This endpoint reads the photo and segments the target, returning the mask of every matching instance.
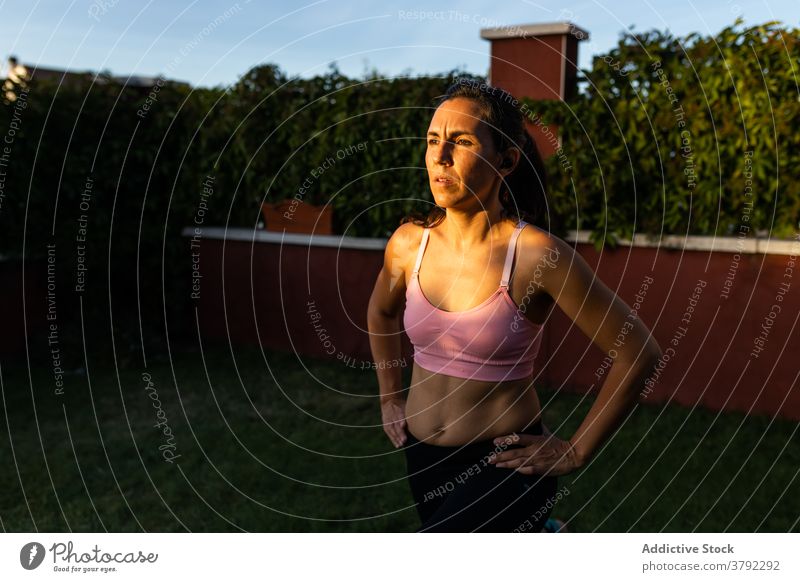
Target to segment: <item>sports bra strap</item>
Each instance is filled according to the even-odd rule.
[[[429,234],[429,228],[424,228],[422,237],[415,265],[413,270],[412,275],[417,275],[421,264],[422,257],[428,240]]]
[[[508,287],[513,259],[515,254],[516,242],[519,235],[524,227],[527,223],[521,220],[520,220],[509,242],[502,278],[500,286],[503,287]]]

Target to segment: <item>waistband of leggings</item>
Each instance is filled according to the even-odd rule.
[[[441,446],[421,441],[415,437],[406,429],[407,440],[404,447],[409,447],[414,452],[423,453],[453,460],[464,458],[471,458],[478,454],[487,454],[495,450],[501,451],[507,448],[501,444],[495,445],[494,441],[494,437],[462,445],[452,446]],[[517,434],[528,434],[538,436],[543,434],[542,421],[538,420],[524,430],[513,432]]]

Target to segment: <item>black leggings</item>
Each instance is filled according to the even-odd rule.
[[[404,446],[409,484],[422,524],[416,532],[540,532],[550,513],[557,493],[557,476],[526,475],[512,469],[496,467],[487,462],[490,454],[519,447],[522,445],[495,444],[492,439],[451,447],[431,445],[417,440],[406,428],[407,440]],[[519,434],[542,435],[541,421]]]

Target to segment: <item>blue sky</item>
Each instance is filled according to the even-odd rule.
[[[477,0],[457,2],[322,0],[269,1],[249,0],[0,0],[0,38],[4,39],[0,59],[14,53],[23,62],[47,67],[97,71],[107,69],[116,75],[164,76],[204,86],[228,85],[257,63],[274,62],[289,75],[306,77],[324,72],[333,60],[344,74],[360,78],[368,68],[386,75],[440,73],[459,67],[476,74],[487,74],[489,45],[478,33],[484,27],[570,20],[590,32],[591,38],[580,46],[579,67],[588,68],[593,54],[603,53],[617,43],[621,31],[632,25],[639,31],[657,28],[680,36],[691,32],[716,33],[741,15],[749,26],[776,18],[790,27],[800,27],[800,0],[615,0],[581,1]]]

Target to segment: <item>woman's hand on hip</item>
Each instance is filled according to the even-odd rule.
[[[497,453],[488,461],[499,468],[509,468],[528,475],[537,474],[552,476],[565,475],[578,469],[582,466],[570,442],[560,439],[554,435],[538,435],[520,434],[516,433],[495,438],[493,442],[496,446],[504,445],[520,445],[520,448],[514,448]]]
[[[400,447],[405,443],[407,436],[405,431],[406,427],[406,420],[405,416],[406,400],[392,398],[381,403],[383,429],[396,448]]]

